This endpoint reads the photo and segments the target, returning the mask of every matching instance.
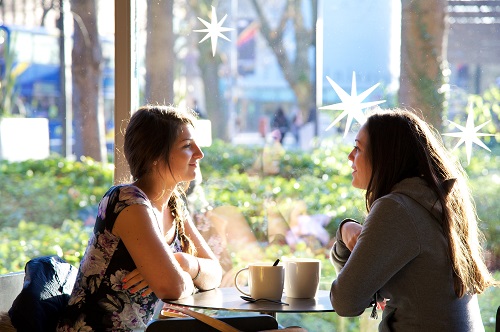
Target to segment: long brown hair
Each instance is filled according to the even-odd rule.
[[[160,160],[164,160],[172,173],[169,163],[169,156],[173,145],[179,134],[183,125],[189,125],[194,126],[196,115],[192,110],[186,109],[181,109],[171,106],[147,105],[139,108],[131,117],[125,132],[124,147],[124,153],[129,166],[131,174],[134,180],[137,180],[146,174],[151,171],[154,162]],[[190,238],[185,234],[184,221],[186,217],[183,212],[185,210],[182,198],[184,191],[185,183],[178,183],[169,200],[168,205],[173,215],[176,227],[181,243],[183,251],[188,253],[195,254],[196,250]]]
[[[449,254],[453,268],[455,293],[460,297],[467,293],[478,294],[483,292],[487,287],[499,284],[493,278],[485,265],[480,242],[483,238],[478,228],[476,211],[468,185],[466,173],[458,161],[450,155],[444,146],[440,137],[434,129],[415,114],[402,108],[393,110],[376,111],[368,117],[366,124],[369,139],[368,152],[372,167],[372,174],[367,188],[365,200],[368,212],[376,199],[390,193],[394,185],[406,178],[417,177],[423,178],[435,192],[442,207],[442,224],[444,233],[449,245]]]

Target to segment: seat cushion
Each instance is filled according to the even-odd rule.
[[[7,312],[11,307],[17,295],[21,292],[23,286],[25,273],[23,272],[14,272],[16,273],[11,273],[0,275],[0,312]]]

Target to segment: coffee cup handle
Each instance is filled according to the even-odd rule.
[[[237,272],[234,278],[234,282],[237,289],[239,291],[243,294],[250,297],[252,296],[250,294],[243,291],[238,285],[237,278],[240,273],[244,271],[250,269],[247,267],[242,269]]]

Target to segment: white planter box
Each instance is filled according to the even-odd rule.
[[[195,132],[197,144],[201,147],[207,147],[211,146],[212,142],[212,137],[211,122],[210,120],[202,119],[198,119],[195,124],[196,129]]]
[[[11,161],[22,161],[30,159],[44,159],[48,157],[50,153],[49,136],[49,128],[48,119],[44,118],[2,118],[0,121],[0,159]]]

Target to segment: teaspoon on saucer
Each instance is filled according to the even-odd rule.
[[[239,296],[244,300],[253,303],[259,301],[266,301],[275,303],[284,305],[288,305],[290,304],[280,301],[276,300],[268,299],[263,298],[255,299],[251,297],[245,296]]]

